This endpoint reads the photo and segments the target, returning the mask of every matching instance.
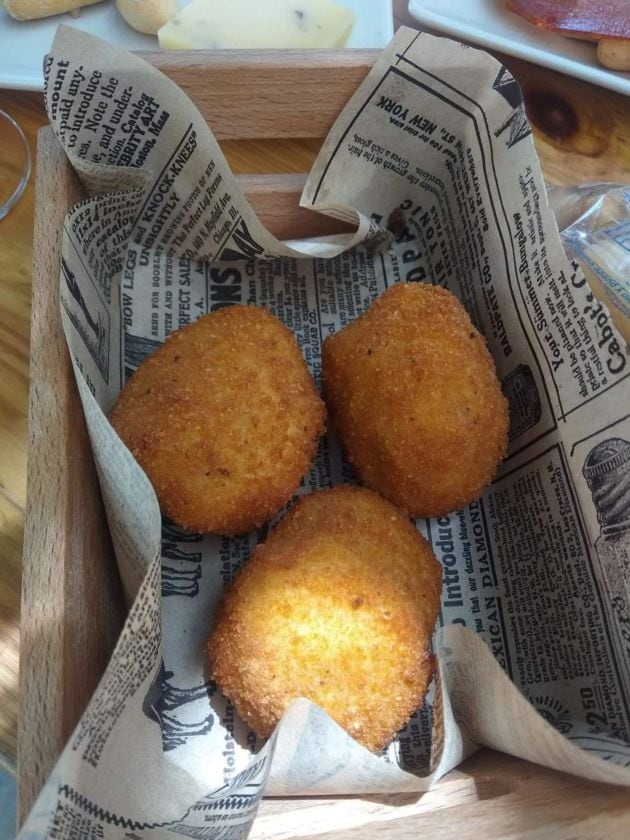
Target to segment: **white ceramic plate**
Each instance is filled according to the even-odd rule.
[[[127,49],[134,50],[158,50],[157,38],[139,34],[126,25],[118,13],[112,0],[82,10],[80,17],[74,18],[68,14],[35,21],[16,21],[7,14],[0,0],[0,88],[32,90],[41,90],[43,86],[42,61],[50,46],[57,26],[61,23],[79,28]],[[392,0],[337,0],[340,4],[352,9],[356,15],[356,21],[348,42],[348,47],[363,48],[382,48],[389,42],[393,33]],[[273,2],[273,0],[261,0],[261,2]]]
[[[630,74],[606,70],[597,61],[595,45],[548,32],[529,23],[510,11],[503,0],[410,0],[409,11],[419,21],[423,28],[445,33],[453,37],[506,53],[625,94],[630,94]]]

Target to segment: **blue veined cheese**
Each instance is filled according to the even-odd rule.
[[[329,48],[345,46],[354,22],[354,13],[330,0],[275,0],[268,2],[261,0],[193,0],[158,30],[159,45],[165,49]]]

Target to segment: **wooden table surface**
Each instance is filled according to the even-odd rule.
[[[30,290],[34,188],[33,178],[19,204],[0,224],[0,764],[14,768],[16,748],[20,583],[20,569],[25,505],[29,348]],[[524,88],[529,117],[534,126],[536,143],[547,180],[552,183],[571,184],[592,181],[612,181],[630,183],[630,99],[514,59],[502,57]],[[318,149],[314,141],[241,141],[222,144],[234,172],[302,172],[308,169]],[[12,115],[25,130],[34,156],[37,130],[46,123],[41,94],[0,91],[0,107]],[[0,179],[2,175],[4,148],[0,132]]]

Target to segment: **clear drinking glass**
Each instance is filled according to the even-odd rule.
[[[17,122],[7,113],[0,109],[0,220],[4,218],[16,204],[22,195],[30,177],[31,169],[31,157],[29,147],[24,133]]]

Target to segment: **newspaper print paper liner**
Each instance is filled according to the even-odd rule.
[[[483,53],[406,29],[400,30],[337,121],[310,174],[301,203],[359,224],[355,235],[283,245],[267,233],[250,210],[199,112],[174,85],[140,60],[85,35],[60,29],[46,66],[49,120],[91,197],[71,210],[63,233],[62,309],[130,613],[107,671],[23,829],[23,837],[74,837],[79,828],[118,837],[122,827],[140,837],[245,836],[261,795],[424,790],[479,743],[590,778],[627,784],[630,745],[614,736],[627,737],[628,659],[623,640],[627,531],[617,527],[609,497],[624,488],[624,448],[630,429],[620,412],[628,391],[625,354],[604,310],[593,300],[577,267],[567,264],[550,214],[518,88],[507,71]],[[488,341],[510,402],[512,447],[497,479],[481,500],[447,518],[419,522],[445,569],[441,629],[436,638],[442,685],[434,775],[423,777],[400,769],[422,764],[429,724],[417,718],[383,757],[369,754],[308,700],[296,700],[262,749],[204,677],[202,647],[223,579],[230,579],[260,534],[233,540],[186,535],[166,522],[160,559],[160,517],[149,482],[104,419],[126,377],[167,333],[215,306],[239,302],[267,305],[292,328],[317,379],[321,337],[357,316],[390,281],[439,282],[458,294]],[[334,435],[330,432],[300,492],[348,478]],[[575,314],[579,346],[558,312]],[[384,228],[389,220],[398,233],[394,246]],[[364,239],[371,247],[347,250]]]

